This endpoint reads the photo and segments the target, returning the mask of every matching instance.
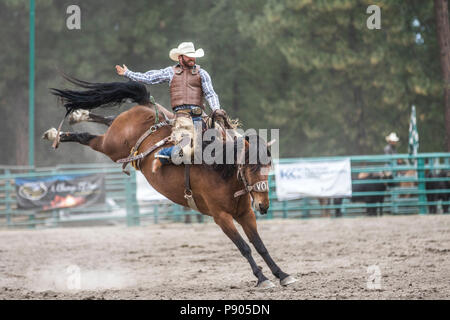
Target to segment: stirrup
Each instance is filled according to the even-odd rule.
[[[183,150],[177,145],[169,147],[160,150],[155,154],[155,158],[159,159],[163,165],[168,164],[174,164],[172,161],[172,156],[177,153],[178,158],[179,157],[183,157]]]
[[[199,210],[193,197],[193,194],[191,189],[185,189],[184,194],[184,198],[186,199],[188,204],[190,208],[194,210],[199,211]]]
[[[162,151],[168,148],[164,148],[157,152],[154,157],[155,159],[160,161],[162,165],[166,164],[170,164],[171,162],[171,156],[166,154],[161,154],[161,150]]]

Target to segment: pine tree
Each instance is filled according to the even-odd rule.
[[[266,113],[274,113],[284,128],[285,143],[289,142],[291,152],[304,155],[321,155],[381,153],[385,135],[396,130],[404,142],[403,149],[407,147],[408,117],[411,104],[416,104],[420,118],[433,113],[436,106],[438,82],[435,72],[429,72],[434,65],[431,61],[436,48],[433,42],[419,32],[420,27],[428,26],[429,4],[418,1],[401,2],[397,1],[349,1],[341,0],[319,1],[278,1],[272,0],[267,2],[261,14],[254,17],[242,13],[242,30],[253,37],[261,47],[277,47],[279,54],[284,56],[290,69],[282,94],[274,100],[266,99]],[[366,25],[367,18],[366,9],[371,3],[381,7],[381,30],[369,30]],[[429,147],[439,149],[443,141],[434,139]],[[431,132],[425,132],[425,136],[431,136]]]

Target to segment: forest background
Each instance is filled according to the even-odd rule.
[[[400,138],[399,153],[406,153],[411,106],[416,105],[421,152],[447,152],[446,125],[445,71],[441,60],[436,5],[440,0],[397,0],[373,1],[351,0],[266,0],[218,0],[214,1],[174,0],[95,0],[36,0],[36,24],[35,163],[39,166],[68,163],[108,162],[106,157],[78,144],[62,144],[56,152],[39,137],[50,127],[56,127],[65,111],[49,93],[49,88],[71,87],[60,77],[60,71],[84,80],[96,82],[127,81],[116,74],[114,66],[125,64],[133,71],[145,72],[174,64],[168,57],[169,50],[184,41],[192,41],[197,48],[204,48],[205,56],[196,60],[211,76],[222,107],[232,118],[239,118],[246,128],[280,128],[280,157],[301,157],[382,154],[386,135],[395,130]],[[28,73],[29,5],[27,0],[0,0],[0,63],[2,71],[0,78],[0,132],[1,142],[0,165],[28,164]],[[81,8],[81,30],[68,30],[66,23],[68,18],[67,7],[74,4]],[[366,8],[373,3],[381,8],[381,29],[368,29]],[[147,87],[158,103],[170,107],[167,83]],[[65,123],[64,131],[89,131],[97,134],[104,133],[105,127],[87,123],[71,127]],[[112,110],[107,114],[117,114],[132,106],[125,104]]]

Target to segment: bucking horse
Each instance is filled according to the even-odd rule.
[[[93,83],[65,76],[67,80],[78,87],[76,90],[51,88],[51,93],[59,98],[66,109],[66,116],[70,115],[71,122],[90,121],[104,124],[109,127],[103,135],[96,135],[86,132],[61,132],[61,123],[58,129],[52,128],[44,133],[43,138],[52,141],[55,149],[59,143],[76,142],[106,155],[113,161],[125,164],[129,162],[138,163],[138,168],[153,187],[160,193],[175,203],[187,207],[192,207],[188,200],[193,197],[198,211],[213,218],[215,222],[237,247],[241,253],[247,260],[257,280],[256,286],[260,288],[271,288],[275,286],[264,274],[253,258],[250,247],[237,230],[233,220],[237,221],[256,250],[262,257],[275,277],[279,279],[281,285],[286,286],[298,280],[280,269],[271,257],[258,233],[254,209],[266,214],[269,207],[268,184],[268,173],[272,163],[250,163],[249,159],[250,139],[245,140],[244,162],[229,164],[196,164],[166,165],[153,174],[151,167],[155,152],[164,146],[170,145],[171,126],[169,120],[174,118],[174,114],[155,102],[149,94],[145,86],[137,82]],[[90,112],[96,108],[107,108],[121,104],[128,100],[138,104],[116,116],[103,116]],[[258,148],[269,148],[265,142],[258,144]],[[186,180],[186,172],[189,172],[188,187],[182,182]],[[185,169],[190,166],[190,171]]]

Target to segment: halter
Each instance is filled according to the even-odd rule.
[[[244,165],[242,164],[244,161],[245,157],[245,153],[243,151],[239,157],[240,159],[237,169],[237,179],[242,181],[244,185],[244,189],[238,191],[234,193],[234,197],[236,198],[247,193],[256,192],[268,192],[269,190],[268,181],[259,181],[252,185],[249,184],[243,172]],[[250,197],[252,197],[251,195],[250,193]]]
[[[239,179],[240,178],[244,185],[244,189],[239,191],[235,192],[234,196],[235,198],[250,192],[268,192],[269,190],[268,181],[259,181],[252,185],[250,185],[245,177],[244,173],[242,171],[244,166],[242,165],[238,165],[237,178]]]

